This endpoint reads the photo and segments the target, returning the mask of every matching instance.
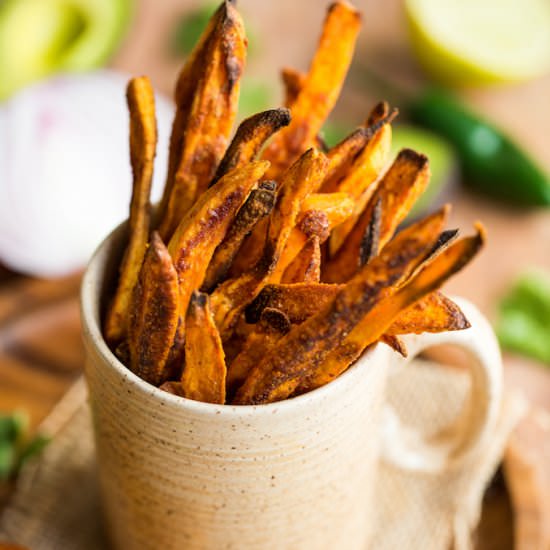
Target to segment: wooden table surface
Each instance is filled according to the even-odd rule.
[[[35,427],[45,416],[82,369],[82,348],[80,343],[77,296],[79,275],[60,281],[40,281],[14,275],[0,268],[0,410],[23,408],[29,411]],[[470,231],[474,220],[482,220],[489,232],[489,243],[482,255],[446,287],[448,292],[473,300],[492,320],[497,299],[516,276],[529,266],[538,266],[550,272],[550,211],[516,210],[458,188],[450,199],[454,205],[451,225]],[[366,86],[361,75],[364,68],[408,90],[418,89],[425,82],[408,49],[401,4],[398,0],[365,0],[356,2],[364,15],[364,26],[352,72],[336,111],[337,116],[353,125],[364,119],[370,107],[382,97],[381,90]],[[277,82],[278,68],[285,66],[305,69],[314,48],[324,13],[324,3],[315,0],[266,2],[240,0],[240,10],[261,37],[261,55],[249,63],[249,74],[273,83],[276,99],[281,96]],[[171,54],[167,38],[173,31],[177,16],[198,3],[184,0],[142,0],[137,7],[134,24],[112,66],[132,74],[149,74],[158,90],[170,95],[181,60]],[[493,89],[461,92],[470,103],[523,143],[542,164],[550,171],[550,101],[550,75],[530,83]],[[550,371],[532,361],[505,355],[505,376],[507,383],[525,391],[532,403],[550,411]],[[511,548],[512,527],[510,506],[501,483],[488,494],[480,534],[483,548]],[[126,151],[126,144],[121,144],[121,150]]]

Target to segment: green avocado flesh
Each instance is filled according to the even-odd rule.
[[[130,19],[132,0],[7,0],[0,4],[0,100],[7,98],[20,88],[51,73],[61,71],[81,71],[100,66],[110,56],[122,37]]]

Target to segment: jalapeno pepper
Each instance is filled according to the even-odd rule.
[[[435,132],[445,138],[455,147],[460,158],[464,181],[480,191],[507,201],[528,206],[541,206],[550,205],[550,178],[522,149],[500,131],[468,110],[445,91],[434,89],[425,92],[410,103],[407,111],[414,122]]]

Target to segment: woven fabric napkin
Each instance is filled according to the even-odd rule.
[[[41,431],[54,435],[54,439],[39,458],[25,467],[21,473],[13,500],[0,519],[0,539],[20,544],[34,550],[103,550],[109,548],[102,524],[100,503],[96,479],[92,429],[84,381],[80,379],[45,421]],[[486,446],[459,469],[439,475],[414,474],[402,471],[381,460],[376,492],[376,531],[372,546],[378,550],[400,550],[404,548],[428,550],[471,549],[471,533],[479,519],[483,493],[501,459],[508,437],[524,411],[525,404],[519,395],[506,393],[496,429]],[[436,433],[456,417],[468,394],[470,377],[458,369],[445,368],[425,361],[415,360],[412,365],[394,372],[389,383],[388,399],[399,415],[425,432]]]

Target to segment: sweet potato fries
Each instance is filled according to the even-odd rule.
[[[218,8],[179,76],[175,91],[176,113],[172,128],[167,181],[156,218],[150,215],[149,197],[157,137],[152,88],[146,76],[131,80],[127,92],[130,115],[130,154],[134,180],[128,227],[128,242],[104,321],[104,336],[110,347],[131,370],[150,383],[186,398],[220,404],[256,405],[290,398],[328,383],[352,365],[370,345],[387,345],[406,356],[402,334],[466,329],[470,325],[457,305],[438,291],[442,284],[475,256],[486,238],[480,225],[473,236],[457,239],[457,230],[445,230],[448,206],[402,229],[403,221],[429,181],[429,160],[422,154],[405,148],[390,161],[391,123],[398,112],[381,101],[366,117],[366,122],[336,146],[321,150],[319,132],[336,101],[349,66],[360,25],[360,14],[345,1],[337,1],[329,8],[317,50],[307,74],[284,69],[285,107],[262,112],[241,122],[233,138],[229,139],[236,117],[240,83],[246,56],[245,29],[233,2],[227,0]]]

